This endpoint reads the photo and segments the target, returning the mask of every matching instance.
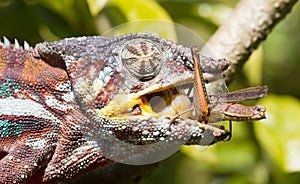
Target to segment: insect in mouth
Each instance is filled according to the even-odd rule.
[[[195,119],[202,123],[206,124],[211,123],[217,122],[221,119],[214,119],[214,116],[224,116],[221,120],[228,120],[229,124],[228,137],[223,141],[230,141],[232,134],[232,121],[236,120],[239,121],[253,120],[257,120],[265,118],[265,107],[261,106],[256,106],[248,107],[238,103],[248,100],[261,98],[267,95],[268,89],[266,86],[248,88],[237,91],[220,94],[212,95],[208,95],[205,85],[209,80],[204,80],[200,64],[200,57],[198,48],[194,45],[191,49],[192,57],[194,62],[194,66],[193,105],[192,107],[176,115],[171,118],[172,122],[177,118],[186,113],[193,111]],[[219,127],[223,129],[223,126]]]
[[[249,108],[249,106],[244,106],[238,103],[240,102],[252,99],[262,98],[267,95],[268,89],[266,86],[259,87],[255,87],[244,89],[237,91],[214,95],[208,95],[206,91],[205,85],[205,81],[202,74],[200,64],[200,58],[198,49],[195,46],[191,48],[191,51],[194,63],[194,74],[195,78],[194,83],[194,99],[193,101],[194,105],[193,110],[195,111],[196,117],[200,122],[207,124],[208,122],[208,118],[213,118],[213,114],[222,112],[225,116],[224,120],[229,120],[229,137],[225,140],[230,141],[232,134],[232,121],[236,120],[240,121],[253,120],[257,120],[265,118],[265,107],[261,106],[254,106]],[[220,110],[221,105],[219,104],[224,104],[224,110]]]

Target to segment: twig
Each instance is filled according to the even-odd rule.
[[[232,80],[233,75],[239,70],[251,54],[267,36],[276,24],[286,16],[291,10],[297,0],[241,0],[229,18],[217,31],[209,40],[201,52],[205,55],[214,55],[211,57],[220,58],[225,58],[233,64],[225,72],[227,82],[228,81]]]

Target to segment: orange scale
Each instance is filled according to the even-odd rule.
[[[106,83],[108,84],[112,84],[113,82],[113,78],[110,78],[108,82]]]
[[[83,59],[81,58],[79,58],[77,64],[75,61],[76,66],[78,64],[79,65],[83,65],[85,63]]]
[[[179,73],[184,73],[185,69],[184,66],[180,66],[178,70]]]
[[[108,96],[105,92],[105,94],[102,94],[101,97],[101,101],[105,103],[108,101]]]
[[[42,92],[40,93],[44,93],[47,92],[47,91],[43,86],[40,91]]]
[[[100,93],[103,94],[106,92],[106,85],[103,85],[105,86],[101,89]]]
[[[111,84],[107,87],[107,91],[110,92],[114,92],[116,88],[117,87],[113,84]]]

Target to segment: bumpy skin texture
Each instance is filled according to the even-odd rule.
[[[103,166],[110,162],[103,158],[99,149],[85,140],[79,130],[75,128],[78,120],[74,117],[81,117],[79,109],[74,100],[73,94],[68,76],[65,70],[50,66],[42,60],[33,58],[34,50],[17,49],[12,45],[5,48],[2,46],[0,50],[0,61],[1,65],[0,70],[0,125],[1,123],[0,140],[1,150],[7,154],[0,160],[0,183],[22,183],[32,176],[40,169],[46,167],[45,173],[42,173],[42,178],[33,178],[46,181],[56,177],[70,177],[96,162],[100,162]]]
[[[168,117],[162,116],[149,116],[145,113],[140,100],[151,92],[156,91],[162,88],[168,90],[170,85],[166,78],[176,79],[175,84],[193,79],[193,64],[189,48],[183,47],[156,36],[145,34],[131,34],[114,38],[96,37],[89,37],[71,38],[51,43],[46,42],[39,44],[34,48],[19,48],[15,45],[9,45],[4,43],[0,44],[0,148],[2,152],[2,158],[0,162],[0,183],[32,183],[53,182],[73,179],[80,175],[97,167],[104,167],[114,162],[104,157],[102,150],[107,146],[113,148],[111,140],[106,138],[112,135],[118,139],[128,141],[135,144],[146,144],[161,141],[180,141],[184,136],[186,144],[211,144],[223,140],[228,136],[228,132],[220,130],[217,134],[214,129],[207,129],[206,125],[191,119],[180,119],[172,120]],[[202,63],[202,70],[207,73],[216,71],[226,65],[224,60],[216,61],[206,58],[206,62]],[[138,66],[132,65],[132,60],[144,55],[144,59],[153,59],[150,68],[142,64]],[[128,98],[128,104],[124,103],[124,107],[117,108],[119,102]],[[105,140],[103,144],[99,144],[99,139]],[[163,63],[155,63],[156,58]],[[137,71],[135,67],[145,68]],[[154,55],[147,57],[150,51]],[[138,43],[138,50],[133,47]],[[137,104],[132,107],[132,101]]]

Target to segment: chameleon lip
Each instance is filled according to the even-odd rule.
[[[180,89],[176,87],[181,87],[182,85],[189,84],[193,84],[193,75],[191,74],[186,75],[171,77],[167,79],[160,79],[155,82],[157,83],[152,84],[148,87],[136,93],[133,93],[116,95],[112,101],[104,107],[105,108],[100,109],[101,113],[107,116],[112,117],[125,118],[129,116],[150,116],[148,117],[156,116],[161,117],[159,116],[164,116],[169,117],[174,116],[174,114],[164,113],[158,110],[152,109],[153,105],[155,105],[155,101],[151,103],[151,97],[156,97],[163,101],[166,101],[167,106],[171,106],[172,100],[173,99],[177,98],[181,99],[185,99],[184,105],[186,108],[190,108],[186,99],[189,98],[185,94],[179,93]],[[182,111],[187,109],[175,109],[175,111]],[[160,103],[159,99],[157,102]]]

